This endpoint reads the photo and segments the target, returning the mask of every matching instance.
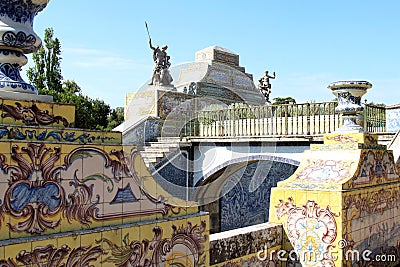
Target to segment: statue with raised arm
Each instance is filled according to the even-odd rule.
[[[151,81],[149,84],[150,85],[171,86],[171,83],[173,80],[169,72],[169,68],[171,64],[169,60],[170,60],[170,56],[168,56],[166,51],[168,47],[167,45],[163,45],[160,50],[158,45],[155,47],[153,47],[151,39],[149,33],[148,28],[146,22],[146,27],[149,37],[149,45],[151,50],[152,48],[153,52],[153,58],[155,65]]]
[[[258,82],[258,88],[263,95],[265,99],[266,103],[271,103],[269,99],[269,96],[271,92],[271,86],[270,79],[275,79],[276,77],[275,71],[274,73],[273,71],[273,76],[269,75],[269,72],[267,71],[266,70],[264,76],[259,79]]]

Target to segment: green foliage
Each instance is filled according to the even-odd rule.
[[[32,57],[35,64],[34,68],[29,68],[27,71],[27,76],[29,80],[38,90],[40,94],[43,94],[50,90],[57,92],[62,92],[62,82],[63,78],[61,74],[61,44],[58,38],[54,38],[54,33],[53,29],[49,28],[45,30],[44,37],[44,46],[41,47],[38,52],[34,53]]]
[[[217,119],[217,115],[220,110],[222,110],[226,109],[226,106],[219,104],[211,104],[201,110],[203,111],[199,114],[198,121],[203,124],[210,124],[216,121]]]
[[[212,104],[203,109],[199,116],[199,122],[203,124],[210,124],[216,121],[232,120],[245,119],[252,119],[256,118],[252,109],[247,104],[243,103],[232,103],[227,107],[223,105],[216,104]]]
[[[296,100],[294,98],[290,97],[284,97],[286,98],[281,97],[277,97],[273,99],[275,101],[271,104],[275,105],[290,104],[295,104],[296,102]]]
[[[107,130],[110,130],[116,127],[121,124],[124,120],[124,108],[122,107],[117,107],[116,109],[112,109],[108,118],[108,123]]]
[[[229,109],[233,109],[235,111],[232,113],[228,113],[228,119],[232,120],[233,119],[251,119],[255,118],[254,114],[250,107],[247,104],[243,103],[234,103],[230,105],[229,104]]]
[[[76,105],[75,120],[75,127],[87,129],[110,130],[124,121],[123,112],[123,108],[111,109],[111,107],[103,101],[98,99],[92,99],[82,94],[82,90],[75,81],[68,80],[64,81],[61,72],[61,44],[58,38],[54,38],[54,33],[53,29],[45,29],[44,44],[37,52],[33,54],[33,60],[35,65],[27,70],[27,76],[29,80],[38,90],[39,94],[52,95],[55,102],[69,103]]]
[[[387,105],[383,103],[378,103],[370,102],[366,104],[368,104],[368,105],[380,107],[384,107]]]

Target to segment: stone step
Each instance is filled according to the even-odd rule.
[[[149,143],[148,146],[155,148],[178,148],[180,147],[179,144],[175,144],[163,143]]]
[[[168,153],[173,151],[177,148],[172,148],[172,149],[168,147],[159,147],[161,148],[155,147],[149,147],[145,146],[143,151],[145,152],[154,153]]]
[[[163,142],[167,142],[174,141],[178,142],[182,139],[179,137],[158,137],[157,140]]]
[[[141,155],[144,161],[146,166],[154,165],[160,162],[169,154],[177,150],[183,146],[190,146],[191,144],[185,140],[184,142],[179,138],[171,138],[160,138],[155,142],[148,142],[142,147],[141,151]]]
[[[164,158],[165,156],[165,154],[163,153],[152,152],[142,151],[141,154],[142,157],[147,158]]]
[[[145,163],[145,164],[150,163],[156,163],[157,162],[157,158],[156,158],[150,157],[152,158],[143,158],[143,159]]]

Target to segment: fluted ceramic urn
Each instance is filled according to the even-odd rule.
[[[340,81],[334,82],[327,87],[332,90],[333,94],[337,97],[338,102],[338,106],[336,107],[336,111],[342,114],[342,124],[336,132],[363,132],[364,130],[362,125],[363,119],[363,111],[364,109],[361,104],[361,100],[362,96],[366,93],[368,89],[372,87],[372,84],[366,81]]]
[[[27,64],[28,60],[25,55],[36,51],[41,47],[41,39],[33,30],[34,17],[45,8],[50,0],[0,0],[0,87],[0,91],[29,93],[30,94],[37,94],[37,89],[33,86],[25,82],[21,77],[20,73],[21,67]]]

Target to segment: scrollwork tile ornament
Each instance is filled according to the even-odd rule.
[[[28,60],[25,54],[33,53],[39,49],[41,45],[41,40],[33,30],[33,22],[36,15],[45,8],[50,0],[0,0],[0,83],[0,91],[19,92],[37,94],[37,89],[33,86],[25,82],[20,75],[20,71],[23,66],[27,64]]]
[[[367,89],[371,88],[372,84],[366,81],[340,81],[331,83],[328,87],[338,99],[338,106],[336,107],[336,111],[342,114],[343,123],[336,132],[363,132],[364,130],[361,124],[363,122],[362,111],[364,110],[361,104],[361,97],[366,93]]]

